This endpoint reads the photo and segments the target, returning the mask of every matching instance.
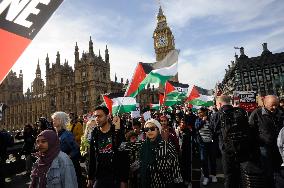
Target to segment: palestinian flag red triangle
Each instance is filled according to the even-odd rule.
[[[194,85],[191,91],[188,96],[187,100],[185,101],[190,101],[199,97],[200,97],[199,91],[198,90],[196,86]]]
[[[129,85],[127,90],[126,91],[125,96],[135,96],[139,93],[138,89],[140,84],[151,70],[153,69],[151,65],[146,63],[139,62],[137,66],[133,75],[131,83]]]
[[[123,97],[123,93],[106,93],[108,94],[104,94],[103,97],[105,103],[110,112],[111,115],[112,112],[112,107],[113,103],[112,99],[119,97]]]
[[[176,90],[174,86],[168,81],[167,81],[165,85],[165,94],[163,95],[167,96],[167,94]]]

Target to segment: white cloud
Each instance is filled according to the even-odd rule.
[[[226,27],[231,28],[231,31],[235,31],[240,29],[245,31],[244,27],[251,30],[252,26],[257,27],[267,26],[262,23],[264,20],[264,23],[270,25],[271,23],[267,21],[270,17],[269,14],[274,14],[266,11],[267,7],[275,0],[249,0],[251,1],[243,0],[234,1],[220,0],[178,0],[174,1],[165,1],[165,10],[169,20],[171,24],[174,24],[177,28],[181,28],[188,27],[193,20],[208,19],[213,23],[220,23]],[[267,18],[264,17],[264,19],[256,22],[256,24],[250,22],[257,18],[265,12],[268,14]],[[273,10],[277,12],[277,13],[281,13],[283,10],[283,6],[281,6]]]
[[[199,49],[193,47],[186,49],[182,50],[181,56],[179,60],[179,80],[183,83],[195,84],[208,89],[212,89],[218,81],[222,81],[224,76],[225,70],[228,66],[234,59],[234,51],[239,55],[239,50],[234,50],[232,42],[231,43],[221,45]],[[284,31],[284,26],[280,26],[273,31],[265,35],[255,35],[255,37],[238,41],[241,47],[242,45],[245,49],[245,54],[249,57],[253,57],[260,56],[262,52],[262,43],[267,42],[268,44],[268,49],[274,53],[279,51],[279,49],[283,49],[284,37],[283,39]]]
[[[183,83],[187,83],[191,85],[194,84],[208,89],[212,89],[215,85],[217,81],[222,81],[222,77],[225,71],[224,70],[227,66],[230,61],[227,54],[230,54],[231,49],[226,46],[218,46],[211,48],[203,49],[199,51],[195,51],[190,57],[181,56],[179,60],[179,80]],[[192,51],[191,49],[187,49],[187,51]]]

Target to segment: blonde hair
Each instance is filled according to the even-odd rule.
[[[56,111],[58,112],[53,113],[51,117],[53,119],[56,117],[60,119],[61,124],[61,128],[66,129],[67,124],[70,122],[69,115],[67,113],[60,111]]]
[[[231,97],[227,95],[222,95],[218,97],[217,96],[217,101],[223,104],[231,104]]]

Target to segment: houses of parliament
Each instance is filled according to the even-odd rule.
[[[67,63],[69,61],[61,62],[60,53],[57,51],[55,62],[51,62],[50,58],[47,54],[45,61],[46,78],[44,83],[41,73],[41,68],[38,62],[35,72],[35,77],[30,88],[24,94],[23,89],[23,75],[21,70],[18,76],[15,72],[11,70],[0,86],[0,102],[8,106],[3,112],[3,117],[0,121],[0,127],[9,130],[22,128],[25,123],[33,123],[43,116],[49,118],[52,113],[56,111],[74,112],[80,115],[90,112],[98,105],[103,103],[102,94],[110,92],[120,92],[128,85],[128,79],[126,83],[118,82],[116,77],[114,82],[110,78],[110,69],[109,52],[107,46],[103,58],[100,53],[96,55],[93,50],[93,43],[90,36],[88,52],[83,52],[80,57],[79,48],[76,43],[74,51],[75,60],[74,61],[74,69]],[[157,15],[157,25],[153,33],[154,48],[156,56],[156,61],[160,61],[166,56],[169,51],[175,49],[174,37],[167,23],[166,17],[163,12],[161,6]],[[157,91],[152,90],[143,92],[138,97],[138,102],[146,104],[150,101],[157,101],[158,97]]]

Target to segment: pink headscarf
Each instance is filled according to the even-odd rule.
[[[37,152],[36,155],[39,159],[37,165],[33,170],[31,175],[32,181],[30,187],[31,188],[36,187],[37,185],[38,180],[40,179],[39,184],[39,188],[45,188],[46,186],[46,174],[48,171],[51,165],[53,160],[57,157],[60,151],[60,144],[59,139],[55,131],[51,130],[43,130],[37,137],[41,136],[43,137],[47,140],[48,144],[48,151],[45,153]]]

